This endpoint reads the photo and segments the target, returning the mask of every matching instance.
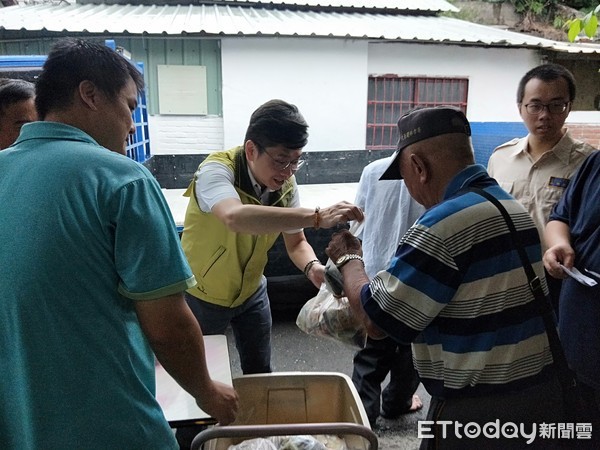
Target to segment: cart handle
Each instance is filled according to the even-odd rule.
[[[365,426],[356,423],[334,422],[327,423],[304,423],[284,424],[216,426],[205,430],[199,433],[193,440],[191,446],[191,450],[200,450],[203,444],[207,441],[218,438],[227,437],[266,437],[270,436],[318,434],[349,434],[358,435],[368,440],[370,445],[370,450],[378,450],[378,440],[376,435],[372,430]]]

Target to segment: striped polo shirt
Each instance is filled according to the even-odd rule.
[[[547,379],[552,365],[552,358],[542,318],[537,309],[518,255],[514,248],[507,225],[496,207],[478,194],[464,191],[470,186],[480,187],[499,199],[512,218],[535,271],[546,290],[539,237],[534,222],[520,203],[500,188],[481,165],[472,165],[457,174],[448,186],[442,202],[427,210],[405,235],[388,269],[380,272],[362,291],[363,306],[372,321],[390,336],[402,343],[413,342],[414,363],[424,385],[431,395],[442,397],[478,396],[519,390]]]

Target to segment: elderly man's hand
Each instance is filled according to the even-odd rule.
[[[340,257],[346,254],[357,254],[362,256],[362,250],[360,241],[347,230],[341,230],[341,231],[334,233],[330,242],[326,249],[326,253],[331,260],[335,263]]]

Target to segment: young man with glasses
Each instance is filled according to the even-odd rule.
[[[301,157],[308,138],[306,122],[296,107],[281,100],[271,100],[261,106],[252,114],[243,145],[230,150],[210,154],[200,166],[186,193],[190,198],[185,218],[182,245],[198,282],[197,286],[188,290],[188,303],[200,323],[204,334],[223,334],[228,326],[232,325],[243,374],[271,372],[271,316],[264,272],[268,257],[267,253],[281,232],[290,259],[319,288],[324,280],[324,267],[318,260],[303,231],[305,227],[328,228],[350,220],[363,221],[362,210],[353,204],[341,202],[327,208],[301,208],[294,174],[303,163]]]
[[[543,232],[553,207],[561,197],[571,177],[589,154],[595,150],[592,146],[572,138],[564,124],[572,107],[576,92],[575,80],[570,71],[558,64],[543,64],[528,71],[520,81],[517,92],[517,105],[523,121],[529,132],[526,137],[514,139],[496,148],[488,163],[488,172],[508,192],[523,204],[534,220],[544,247]],[[547,276],[551,297],[556,311],[558,311],[558,298],[560,294],[560,281]]]

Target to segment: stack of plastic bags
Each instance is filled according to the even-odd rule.
[[[257,438],[244,441],[236,445],[229,446],[227,450],[348,450],[346,443],[342,438],[332,435],[318,435],[314,436],[308,435],[298,435],[296,436],[280,436],[264,438]]]

